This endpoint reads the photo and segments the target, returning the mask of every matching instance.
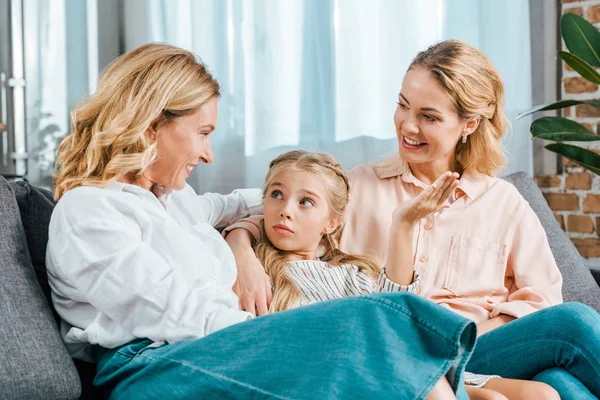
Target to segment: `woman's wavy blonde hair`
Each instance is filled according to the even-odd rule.
[[[158,158],[156,144],[149,133],[175,118],[192,113],[212,98],[219,95],[219,85],[203,64],[193,53],[167,44],[152,43],[141,46],[119,57],[105,70],[100,78],[96,92],[75,107],[72,112],[71,133],[61,143],[58,150],[54,179],[56,200],[60,199],[67,191],[82,185],[104,187],[124,176],[136,178]]]
[[[314,153],[298,150],[281,154],[270,163],[263,190],[263,198],[267,194],[274,178],[280,171],[292,169],[309,172],[315,175],[316,180],[320,178],[324,180],[328,192],[326,196],[330,212],[330,218],[338,218],[342,221],[349,199],[349,185],[348,178],[341,166],[334,158],[325,153]],[[298,290],[287,274],[287,266],[286,257],[288,253],[275,247],[267,236],[263,222],[261,230],[261,236],[256,247],[256,253],[272,283],[273,289],[273,297],[270,307],[270,311],[282,311],[296,306],[299,294]],[[323,235],[325,252],[320,261],[334,265],[353,264],[376,280],[381,270],[377,262],[368,257],[343,253],[338,247],[338,238],[343,226],[339,224],[333,232]]]
[[[429,70],[445,91],[449,94],[460,117],[469,120],[476,119],[480,120],[478,128],[469,136],[466,143],[458,142],[456,149],[455,157],[462,167],[464,172],[473,173],[481,173],[493,176],[496,170],[505,163],[505,157],[500,140],[507,128],[507,120],[504,113],[504,105],[505,99],[503,82],[495,68],[483,53],[475,48],[463,42],[456,40],[447,40],[434,45],[417,55],[408,69],[423,68]]]

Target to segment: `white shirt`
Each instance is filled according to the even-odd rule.
[[[214,228],[229,225],[238,218],[263,211],[261,193],[258,189],[238,190],[229,195],[207,194],[199,196],[187,185],[183,190],[173,192],[162,204],[153,193],[137,186],[116,182],[105,188],[81,187],[68,191],[57,204],[50,222],[46,261],[53,302],[62,320],[61,329],[65,343],[72,357],[88,360],[92,358],[90,344],[113,348],[139,338],[148,338],[156,342],[175,342],[190,338],[200,338],[220,329],[251,318],[251,314],[239,310],[237,296],[231,291],[237,275],[235,260],[229,246]]]

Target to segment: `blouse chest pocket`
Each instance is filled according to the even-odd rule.
[[[490,242],[477,238],[466,237],[461,235],[456,235],[452,237],[446,269],[444,288],[449,290],[458,296],[473,296],[490,295],[496,292],[503,290],[506,267],[506,245]]]

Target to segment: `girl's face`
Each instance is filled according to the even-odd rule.
[[[412,164],[431,163],[448,165],[447,169],[454,164],[456,145],[463,135],[471,134],[477,126],[477,121],[467,121],[459,117],[451,98],[427,69],[417,67],[408,71],[405,76],[399,96],[397,109],[394,115],[394,119],[399,145],[399,152],[402,159]]]
[[[328,191],[324,179],[310,172],[289,168],[281,171],[275,175],[265,193],[264,206],[264,225],[267,236],[273,245],[277,248],[303,257],[315,258],[314,254],[321,240],[323,234],[333,232],[340,220],[330,218],[330,210],[327,198]]]
[[[190,175],[192,170],[200,163],[212,163],[213,157],[209,134],[215,129],[218,112],[217,99],[216,96],[203,105],[194,113],[184,116],[175,118],[155,132],[157,144],[157,160],[142,174],[148,181],[147,186],[157,183],[171,189],[180,190],[184,188],[186,180]]]

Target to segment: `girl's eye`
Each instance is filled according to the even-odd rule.
[[[315,204],[309,199],[302,199],[300,202],[301,205],[307,207],[311,207]]]
[[[423,118],[429,122],[436,122],[437,120],[437,118],[427,115],[423,115]]]
[[[283,197],[282,193],[278,190],[274,190],[271,194],[271,197],[277,199],[281,198]]]
[[[398,102],[396,102],[401,109],[405,109],[407,108],[406,105],[403,104],[403,103],[396,101]]]

